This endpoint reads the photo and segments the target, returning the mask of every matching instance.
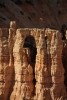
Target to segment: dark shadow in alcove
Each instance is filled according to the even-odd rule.
[[[30,35],[28,35],[25,39],[23,47],[25,48],[29,48],[31,53],[30,54],[31,59],[31,63],[35,63],[36,59],[37,50],[36,47],[36,43],[34,37]]]
[[[66,40],[66,30],[67,28],[65,24],[64,23],[61,27],[61,30],[60,31],[62,35],[62,40]]]
[[[34,86],[36,84],[35,73],[35,69],[36,57],[37,52],[36,43],[34,37],[30,35],[28,35],[25,39],[23,47],[25,48],[29,48],[30,50],[30,61],[31,59],[30,64],[32,65],[33,69],[34,79],[33,80]]]
[[[62,55],[62,62],[64,70],[64,83],[66,90],[67,93],[67,44],[66,33],[67,27],[64,23],[61,27],[61,32],[60,30],[63,42],[63,46]],[[66,100],[67,100],[67,99],[65,99],[66,97],[62,100]]]
[[[61,32],[60,30],[63,42],[63,46],[62,55],[62,62],[64,69],[64,83],[66,87],[66,92],[67,90],[67,46],[66,33],[67,26],[64,24],[61,26]]]
[[[63,51],[62,51],[62,63],[63,63],[63,67],[64,67],[65,73],[64,73],[64,83],[66,87],[66,91],[67,91],[67,42],[66,42],[66,45],[65,46],[63,46]],[[66,40],[67,41],[67,40]],[[64,44],[65,44],[65,43]]]

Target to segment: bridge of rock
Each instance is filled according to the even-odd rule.
[[[26,28],[16,29],[16,24],[15,22],[11,22],[10,24],[10,28],[9,29],[5,28],[1,28],[0,31],[0,100],[66,100],[67,95],[66,91],[67,85],[66,78],[67,80],[67,75],[66,70],[67,64],[66,60],[67,54],[66,55],[67,45],[66,40],[64,41],[65,43],[63,43],[63,42],[61,38],[61,34],[58,30],[46,29],[42,28],[44,29],[30,28],[32,29]],[[64,45],[62,44],[66,44]]]

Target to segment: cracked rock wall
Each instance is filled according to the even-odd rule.
[[[61,39],[61,34],[59,31],[50,29],[44,29],[30,28],[32,29],[24,28],[24,29],[22,28],[16,29],[16,24],[15,22],[11,22],[10,24],[10,28],[8,29],[0,29],[0,100],[66,100],[67,95],[66,94],[66,83],[64,86],[65,81],[64,80],[64,73],[66,73],[63,66],[62,57],[65,59],[62,55],[62,52],[64,49],[63,41]],[[29,45],[26,47],[24,47],[25,40],[27,36],[31,36],[34,38],[36,45],[37,52],[36,55],[35,63],[34,65],[31,61],[31,51],[30,47],[27,47],[31,45]],[[33,44],[33,43],[31,44],[32,46]],[[29,44],[31,43],[27,43]],[[35,83],[34,81],[35,79]],[[35,48],[35,45],[34,46]]]

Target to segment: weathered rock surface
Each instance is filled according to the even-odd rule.
[[[15,73],[15,83],[13,91],[11,95],[10,100],[19,100],[17,99],[21,100],[24,99],[22,100],[30,98],[29,99],[31,98],[33,94],[34,86],[33,82],[32,82],[34,77],[33,76],[33,69],[31,65],[30,64],[30,50],[27,48],[23,48],[22,42],[23,44],[23,38],[20,30],[18,31],[17,32],[15,42],[13,50],[14,61]]]
[[[16,24],[13,20],[10,25],[9,31],[8,33],[8,29],[0,29],[0,100],[66,100],[67,97],[66,92],[67,85],[66,82],[66,66],[67,64],[65,63],[66,61],[66,56],[65,58],[61,55],[64,54],[66,54],[66,48],[67,42],[61,40],[61,35],[59,31],[50,29],[38,29],[34,28],[32,29],[24,28],[26,29],[20,28],[21,29],[16,29]],[[35,52],[34,48],[37,48],[36,53]],[[33,42],[31,42],[32,40],[33,38]],[[34,58],[34,63],[33,61]],[[63,59],[61,58],[63,57]],[[64,79],[65,76],[65,80]],[[63,50],[63,53],[62,52]],[[64,74],[65,72],[65,75]]]
[[[36,85],[36,96],[37,100],[51,100],[50,90],[51,84],[52,83],[50,74],[49,69],[47,65],[47,49],[46,45],[45,36],[43,33],[40,33],[39,42],[37,48],[36,62],[35,69]]]
[[[64,70],[62,62],[62,52],[63,46],[61,38],[61,34],[57,31],[55,31],[52,36],[51,42],[51,46],[50,50],[51,54],[51,60],[52,58],[51,62],[52,61],[51,65],[51,69],[52,81],[53,85],[51,89],[51,95],[53,100],[57,99],[56,100],[59,98],[60,100],[61,96],[63,99],[66,95],[66,90],[64,84]]]

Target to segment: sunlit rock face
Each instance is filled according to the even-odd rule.
[[[52,81],[53,85],[51,89],[52,99],[59,99],[57,98],[61,99],[59,98],[65,99],[63,98],[66,94],[65,95],[66,91],[64,84],[64,70],[62,62],[62,51],[63,47],[61,38],[61,34],[57,31],[55,31],[52,36],[51,45],[51,49],[50,47],[51,51],[50,49],[52,62],[51,65],[51,69]],[[58,89],[58,85],[59,87],[59,92]]]
[[[16,26],[16,22],[14,21],[10,23],[10,29],[0,28],[0,100],[66,100],[67,97],[66,92],[67,87],[66,78],[66,59],[66,47],[67,43],[65,39],[64,42],[61,38],[61,34],[58,30],[54,30],[47,28],[48,29],[28,28],[21,28],[17,29]],[[64,56],[65,54],[65,58]]]
[[[39,42],[37,46],[37,50],[36,61],[35,71],[36,85],[36,96],[37,100],[49,100],[49,97],[51,100],[50,90],[52,82],[51,78],[51,74],[49,70],[49,68],[47,64],[47,50],[45,36],[43,33],[44,32],[40,33]]]

